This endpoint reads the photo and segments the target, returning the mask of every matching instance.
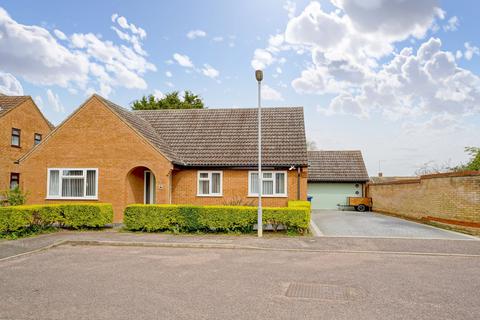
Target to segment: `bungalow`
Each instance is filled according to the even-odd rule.
[[[20,170],[15,161],[28,151],[35,145],[40,143],[45,136],[53,129],[53,125],[45,118],[30,96],[9,96],[0,94],[0,191],[14,188],[19,185],[20,175]]]
[[[58,203],[64,201],[108,202],[114,204],[115,222],[123,221],[123,208],[129,204],[140,203],[216,205],[229,204],[256,204],[257,190],[257,109],[200,109],[129,111],[97,95],[93,95],[38,145],[19,159],[22,174],[21,181],[23,187],[29,194],[28,203]],[[266,108],[262,109],[263,141],[263,189],[265,206],[285,206],[289,200],[307,200],[307,158],[303,108]]]
[[[312,197],[312,209],[337,209],[337,204],[345,205],[348,197],[362,197],[365,193],[365,185],[369,178],[363,159],[361,151],[308,151],[309,170],[308,181],[308,195]]]

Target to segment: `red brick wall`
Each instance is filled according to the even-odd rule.
[[[19,172],[19,166],[13,163],[20,158],[25,153],[33,147],[34,143],[34,133],[41,133],[43,139],[51,130],[48,124],[30,98],[0,118],[0,191],[8,189],[10,184],[10,172]],[[20,148],[11,146],[11,132],[12,128],[21,129],[21,144]]]
[[[180,204],[213,205],[218,205],[229,204],[234,200],[240,199],[244,204],[249,203],[257,206],[257,197],[248,197],[248,174],[249,170],[215,169],[215,171],[223,171],[223,195],[220,197],[211,197],[197,196],[197,169],[187,169],[189,170],[174,171],[173,178],[173,192],[172,197],[173,203]],[[287,182],[287,197],[264,197],[261,203],[265,206],[286,206],[289,200],[297,200],[297,170],[288,171]],[[307,196],[307,170],[305,167],[301,173],[300,184],[300,200],[306,200]]]
[[[478,226],[480,229],[480,172],[453,173],[423,176],[418,179],[385,183],[368,184],[368,196],[372,197],[373,203],[373,210],[388,213],[402,215],[410,218],[427,220],[460,226],[473,227]]]

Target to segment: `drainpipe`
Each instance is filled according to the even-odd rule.
[[[300,180],[301,172],[300,174],[301,169],[299,166],[297,169],[297,200],[300,200]]]
[[[169,204],[172,204],[172,195],[173,179],[173,170],[170,170],[169,175]]]

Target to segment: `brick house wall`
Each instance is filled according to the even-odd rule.
[[[376,211],[399,215],[415,219],[426,220],[468,228],[480,228],[480,172],[452,173],[422,176],[418,179],[392,182],[369,184],[367,194],[373,199],[373,210]]]
[[[123,210],[126,205],[139,202],[139,192],[143,193],[143,185],[135,174],[130,174],[134,168],[143,167],[150,169],[156,177],[156,195],[157,203],[169,203],[170,199],[169,180],[172,167],[171,163],[127,125],[95,97],[91,99],[63,124],[60,130],[54,132],[36,149],[21,162],[21,184],[28,193],[28,204],[75,202],[101,202],[112,203],[114,210],[114,222],[121,222],[123,218]],[[47,200],[47,168],[98,168],[98,200]]]
[[[20,173],[20,169],[18,165],[13,163],[34,146],[34,133],[40,133],[44,139],[51,130],[51,128],[32,100],[29,98],[0,118],[0,191],[9,189],[10,185],[10,176],[11,172]],[[11,138],[12,128],[16,128],[21,130],[21,143],[19,148],[11,146]]]
[[[257,205],[257,197],[248,197],[248,174],[249,170],[241,170],[215,168],[211,169],[186,169],[173,172],[173,185],[172,202],[178,204],[213,205],[219,205],[230,204],[234,201],[240,200],[243,204],[250,204]],[[211,171],[223,171],[223,192],[222,196],[197,196],[197,175],[198,171]],[[288,172],[287,177],[287,197],[265,197],[261,199],[264,206],[286,206],[289,200],[297,200],[297,191],[298,183],[296,170],[289,171],[285,169]],[[307,169],[303,168],[300,178],[300,200],[307,200]]]

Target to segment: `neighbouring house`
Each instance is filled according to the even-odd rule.
[[[129,111],[97,95],[93,95],[39,144],[20,159],[22,188],[29,192],[28,203],[57,203],[65,201],[108,202],[114,204],[115,222],[123,221],[123,208],[128,204],[139,203],[215,205],[230,204],[256,204],[257,194],[257,108]],[[288,200],[307,199],[307,169],[308,165],[303,112],[303,107],[262,109],[263,159],[263,189],[265,206],[286,206]]]
[[[40,143],[45,136],[53,129],[53,125],[46,119],[30,96],[9,96],[0,94],[0,191],[5,190],[12,189],[19,185],[20,179],[20,171],[19,166],[14,162],[18,159],[35,145]]]
[[[308,151],[308,161],[309,165],[308,172],[308,195],[312,197],[312,209],[337,209],[337,204],[346,205],[347,197],[362,197],[365,193],[365,184],[368,182],[369,178],[362,156],[361,151]]]

